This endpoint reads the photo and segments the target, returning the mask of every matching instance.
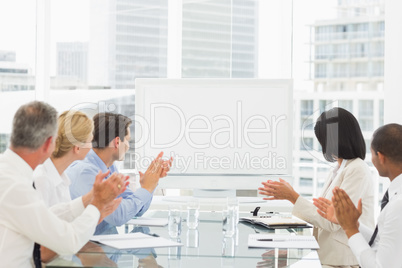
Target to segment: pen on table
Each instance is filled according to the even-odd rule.
[[[278,242],[287,241],[284,239],[257,239],[257,241],[267,241]]]
[[[155,233],[149,233],[148,235],[155,237],[159,237],[159,235]]]

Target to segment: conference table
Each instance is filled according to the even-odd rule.
[[[120,250],[93,242],[88,242],[75,256],[68,256],[58,257],[46,265],[46,267],[189,267],[193,268],[204,267],[271,267],[277,268],[286,267],[307,267],[312,268],[321,266],[316,250],[308,249],[281,249],[275,248],[257,249],[248,247],[248,234],[266,234],[311,235],[311,228],[269,229],[243,222],[239,222],[236,233],[231,237],[225,237],[222,231],[222,221],[200,216],[200,221],[196,230],[188,229],[184,218],[182,225],[182,231],[179,238],[171,239],[182,244],[182,247],[167,247]],[[162,227],[140,226],[126,224],[118,228],[119,233],[125,233],[140,232],[155,235],[169,239],[167,226]],[[167,217],[169,211],[148,211],[147,216]]]

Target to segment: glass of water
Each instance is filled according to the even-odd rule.
[[[199,246],[199,231],[196,229],[188,229],[186,235],[186,247],[191,248],[198,248]]]
[[[235,197],[229,197],[231,198],[227,198],[227,204],[228,210],[232,210],[234,214],[235,220],[235,222],[236,226],[239,222],[239,202],[237,198]]]
[[[187,203],[187,218],[186,220],[188,229],[197,229],[199,222],[199,203],[198,199],[194,198],[191,198]]]
[[[232,237],[235,235],[239,218],[239,207],[238,200],[235,198],[228,198],[227,201],[226,207],[222,212],[222,218],[223,222],[222,229],[225,237]]]
[[[228,208],[222,211],[222,230],[225,237],[232,237],[235,233],[236,230],[235,217],[234,211]]]
[[[235,256],[235,252],[236,248],[235,241],[233,237],[224,237],[222,243],[222,256],[225,257],[233,257]]]
[[[169,206],[168,223],[168,232],[170,237],[172,238],[176,238],[180,236],[181,232],[181,220],[182,222],[181,215],[181,207],[177,205],[171,205]]]

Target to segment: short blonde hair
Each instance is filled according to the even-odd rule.
[[[87,115],[83,113],[78,111],[70,110],[71,111],[66,111],[61,114],[58,119],[58,129],[55,149],[52,155],[55,158],[59,158],[63,156],[69,152],[74,146],[80,146],[85,143],[86,143],[88,138],[93,131],[93,122]]]

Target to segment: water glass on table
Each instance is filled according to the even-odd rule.
[[[168,223],[168,232],[170,237],[172,238],[176,238],[180,236],[181,232],[181,220],[182,222],[181,215],[181,207],[178,205],[171,205],[169,206]]]
[[[199,246],[199,231],[196,229],[188,229],[186,235],[186,247],[191,248],[198,248]]]
[[[187,218],[186,220],[188,229],[197,229],[199,222],[199,203],[198,199],[194,198],[191,198],[187,203]]]
[[[232,237],[224,237],[222,241],[222,256],[225,257],[233,257],[235,256],[235,252],[236,248],[235,239]]]

